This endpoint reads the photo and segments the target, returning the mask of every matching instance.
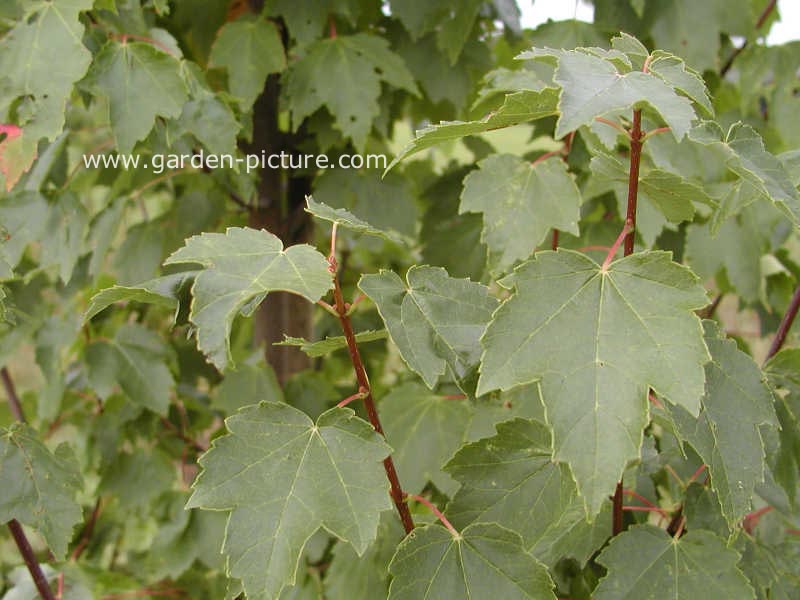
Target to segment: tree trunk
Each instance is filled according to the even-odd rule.
[[[258,308],[255,315],[254,344],[258,347],[263,345],[267,361],[275,370],[278,380],[282,385],[293,374],[310,366],[309,358],[297,348],[272,345],[286,335],[311,338],[312,307],[307,300],[295,295],[281,292],[272,292]],[[310,179],[305,177],[292,178],[290,172],[266,168],[262,170],[256,205],[251,209],[249,223],[251,227],[268,230],[280,238],[285,247],[311,240],[312,222],[304,210],[306,194],[310,193]],[[277,77],[273,75],[268,78],[264,91],[254,105],[253,142],[244,146],[246,152],[254,154],[276,154],[282,151],[292,153],[291,137],[281,132],[278,126],[278,100],[280,91]]]

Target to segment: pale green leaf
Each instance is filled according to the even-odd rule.
[[[599,556],[598,561],[608,569],[608,573],[601,581],[594,594],[596,600],[642,600],[646,598],[668,598],[676,600],[696,600],[700,598],[715,598],[730,600],[753,600],[754,593],[747,580],[737,567],[739,556],[734,550],[727,548],[724,542],[708,531],[692,530],[679,539],[673,538],[663,530],[650,525],[641,525],[632,528],[613,538],[610,544]]]
[[[83,485],[77,460],[69,446],[63,444],[53,453],[41,442],[33,430],[22,424],[16,424],[7,429],[0,429],[0,488],[3,492],[0,496],[0,521],[5,522],[15,519],[39,531],[57,558],[64,558],[75,526],[82,521],[82,512],[76,498]]]
[[[683,60],[678,57],[663,51],[657,51],[652,54],[652,59],[648,66],[649,72],[653,74],[675,89],[679,91],[703,108],[706,113],[712,116],[714,112],[705,83],[700,74],[686,66]]]
[[[303,338],[294,337],[285,335],[283,341],[274,343],[273,345],[298,347],[304,353],[311,358],[316,358],[327,355],[336,350],[347,348],[347,342],[345,336],[326,337],[325,339],[312,342]],[[355,339],[357,343],[369,342],[384,339],[388,337],[388,332],[384,330],[373,331],[372,329],[355,334]]]
[[[672,134],[678,141],[688,132],[696,115],[689,100],[677,94],[672,87],[656,76],[639,71],[621,72],[611,59],[605,59],[588,49],[569,51],[542,49],[534,49],[521,54],[519,58],[544,59],[557,58],[558,64],[554,79],[562,88],[558,107],[560,114],[554,135],[559,138],[583,125],[591,125],[595,118],[628,109],[647,107],[656,112],[671,129]]]
[[[521,91],[506,95],[504,102],[499,108],[480,120],[472,121],[459,121],[445,122],[417,131],[416,136],[389,165],[386,170],[389,170],[402,160],[418,152],[444,141],[458,139],[467,136],[507,127],[557,114],[558,90],[551,87],[536,91]]]
[[[755,486],[764,481],[765,454],[760,427],[766,425],[777,429],[778,424],[773,405],[773,396],[761,371],[750,356],[739,350],[733,340],[721,338],[716,326],[707,321],[706,342],[713,358],[706,366],[706,392],[702,400],[703,409],[697,419],[677,407],[672,412],[679,436],[690,444],[708,466],[712,485],[730,527],[734,527],[750,509]]]
[[[179,294],[188,281],[192,281],[199,271],[191,270],[164,276],[133,286],[122,286],[116,285],[102,290],[93,296],[84,318],[86,322],[111,305],[120,302],[138,302],[157,305],[169,308],[175,308],[177,313]]]
[[[783,486],[792,502],[796,499],[800,462],[800,348],[789,348],[780,351],[766,363],[764,370],[772,384],[787,393],[777,393],[775,407],[780,425],[779,438],[780,446],[773,456],[769,457],[776,480]]]
[[[402,238],[393,232],[380,229],[361,219],[346,209],[342,208],[333,208],[321,202],[317,202],[310,195],[306,199],[307,206],[306,211],[318,218],[330,222],[359,233],[376,236],[392,241],[402,241]]]
[[[341,133],[352,140],[357,149],[363,150],[374,120],[380,112],[377,100],[381,94],[381,81],[417,95],[416,84],[401,58],[389,49],[386,39],[362,33],[349,36],[341,36],[320,40],[310,45],[305,55],[289,69],[286,91],[288,96],[295,128],[299,127],[303,120],[324,106],[331,112]]]
[[[766,150],[761,136],[750,126],[740,122],[732,125],[723,140],[722,131],[716,123],[705,121],[691,131],[690,138],[695,142],[713,147],[724,153],[728,169],[755,187],[763,198],[770,199],[785,212],[796,226],[800,225],[800,194],[780,160]]]
[[[110,123],[118,152],[130,153],[137,142],[145,138],[153,127],[156,117],[179,118],[188,95],[187,86],[182,76],[179,60],[149,43],[127,41],[123,43],[113,40],[105,44],[96,57],[87,77],[87,85],[108,99]]]
[[[231,227],[224,233],[203,233],[188,239],[184,246],[168,257],[164,264],[198,263],[206,268],[196,276],[192,289],[193,298],[189,320],[197,327],[198,347],[216,367],[222,370],[232,361],[229,338],[233,321],[238,313],[254,302],[258,303],[271,291],[285,291],[297,294],[314,303],[333,286],[326,259],[309,245],[297,245],[284,250],[279,238],[264,230]]]
[[[540,380],[548,421],[554,431],[554,459],[569,463],[590,514],[596,514],[619,479],[628,461],[639,457],[643,429],[648,421],[648,392],[651,388],[697,415],[704,384],[703,366],[709,359],[699,320],[692,311],[707,305],[707,295],[695,276],[687,269],[671,261],[669,252],[643,252],[615,261],[606,270],[583,254],[566,250],[555,252],[542,252],[516,270],[512,279],[517,292],[497,310],[481,341],[484,348],[477,391],[478,396],[495,389],[507,389]]]
[[[105,339],[93,342],[86,347],[86,359],[90,383],[100,398],[107,399],[118,385],[131,401],[162,415],[166,415],[170,400],[170,394],[174,387],[174,380],[166,363],[168,351],[158,335],[135,323],[128,323],[118,329],[113,339]]]
[[[249,110],[258,96],[262,93],[267,76],[271,73],[278,73],[285,69],[286,63],[283,45],[277,28],[273,22],[261,17],[244,17],[234,21],[226,23],[219,31],[210,53],[209,66],[226,68],[228,75],[228,87],[232,95],[241,101],[242,110]]]
[[[519,535],[496,524],[475,524],[467,527],[456,538],[443,527],[431,525],[416,529],[400,545],[389,567],[393,578],[389,592],[389,600],[432,600],[464,598],[501,598],[505,600],[555,600],[552,582],[545,567],[523,549]]]
[[[203,470],[194,485],[194,492],[187,506],[212,510],[230,511],[223,550],[228,556],[228,574],[242,580],[249,600],[273,600],[286,585],[294,583],[301,551],[311,535],[321,527],[350,543],[360,555],[375,538],[380,512],[390,508],[388,485],[381,462],[391,450],[368,423],[356,418],[350,409],[334,408],[322,414],[315,423],[304,413],[286,404],[263,403],[243,409],[225,421],[229,434],[215,440],[211,449],[199,460]]]
[[[459,213],[478,212],[483,214],[483,229],[481,239],[489,248],[490,264],[500,271],[507,271],[516,261],[527,258],[554,228],[578,235],[578,223],[582,199],[574,179],[561,159],[554,157],[533,164],[510,154],[494,154],[478,163],[478,170],[473,171],[465,178]]]
[[[458,379],[465,378],[477,363],[480,351],[478,341],[498,302],[488,294],[488,288],[466,279],[451,278],[443,268],[424,266],[413,266],[408,270],[405,283],[392,271],[382,271],[378,274],[363,275],[359,283],[360,289],[375,302],[393,340],[407,364],[420,375],[429,387],[433,388],[443,375],[450,373]]]
[[[457,528],[472,523],[497,523],[520,534],[527,551],[551,567],[564,556],[571,556],[583,563],[606,539],[610,526],[607,513],[597,519],[597,528],[586,521],[582,500],[578,497],[574,482],[567,466],[552,462],[552,444],[550,432],[543,424],[533,420],[516,419],[497,425],[497,435],[463,446],[444,469],[460,483],[461,487],[447,507],[447,516]]]

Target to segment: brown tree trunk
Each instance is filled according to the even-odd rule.
[[[254,345],[264,348],[267,361],[274,369],[279,382],[285,383],[291,375],[310,366],[308,357],[296,348],[272,345],[286,335],[310,338],[312,322],[312,307],[305,299],[288,293],[275,292],[268,295],[255,313]],[[266,168],[261,173],[256,205],[251,209],[249,223],[251,227],[268,230],[279,237],[286,246],[310,241],[312,224],[308,214],[304,212],[306,194],[310,193],[310,179],[305,177],[294,178],[286,171]],[[273,75],[268,78],[264,91],[254,105],[253,114],[253,142],[242,147],[246,152],[254,154],[276,154],[282,151],[291,153],[291,136],[282,133],[278,126],[278,102],[280,90],[277,77]]]

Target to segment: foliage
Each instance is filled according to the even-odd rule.
[[[800,351],[792,322],[800,306],[800,98],[800,41],[770,48],[759,41],[776,17],[775,2],[764,0],[594,0],[595,23],[553,22],[522,31],[516,4],[503,0],[436,1],[14,0],[0,6],[0,373],[7,402],[0,409],[0,518],[9,528],[0,541],[0,591],[5,599],[168,597],[204,599],[453,599],[793,598],[800,587]],[[384,155],[389,166],[340,169],[337,158],[358,153]],[[293,160],[277,169],[249,167],[248,157],[283,153]],[[325,153],[338,168],[318,169],[295,158]],[[116,160],[130,155],[142,162],[86,164],[85,157]],[[232,169],[206,159],[231,153]],[[158,166],[169,154],[185,160]]]

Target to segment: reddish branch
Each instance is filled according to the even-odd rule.
[[[12,519],[7,525],[37,589],[43,600],[56,600],[53,592],[38,562],[28,539],[21,525],[16,519]],[[27,422],[11,376],[6,367],[1,367],[0,374],[6,393],[10,409],[16,420],[23,423]]]
[[[778,0],[771,0],[764,9],[756,22],[755,29],[757,32],[763,26],[776,6]],[[730,69],[734,61],[738,56],[745,49],[748,43],[747,39],[740,47],[736,48],[720,70],[720,76],[724,77]]]
[[[630,133],[630,162],[626,224],[630,223],[631,229],[625,240],[624,255],[627,256],[633,253],[635,233],[638,192],[639,172],[641,159],[642,141],[643,135],[641,127],[641,110],[636,109],[633,114],[633,124]]]
[[[771,345],[766,358],[768,360],[778,353],[783,345],[800,308],[800,284],[795,291],[789,306],[780,324],[775,337]]]
[[[341,288],[338,275],[338,266],[335,255],[336,233],[336,225],[334,224],[331,239],[331,253],[328,259],[329,263],[329,270],[332,274],[334,287],[334,307],[342,328],[359,387],[359,394],[363,396],[364,404],[371,424],[379,434],[384,435],[383,430],[372,394],[367,374],[362,361],[351,322]],[[390,486],[390,493],[399,515],[406,533],[410,533],[415,527],[407,505],[404,501],[403,491],[391,456],[387,456],[383,463]]]

